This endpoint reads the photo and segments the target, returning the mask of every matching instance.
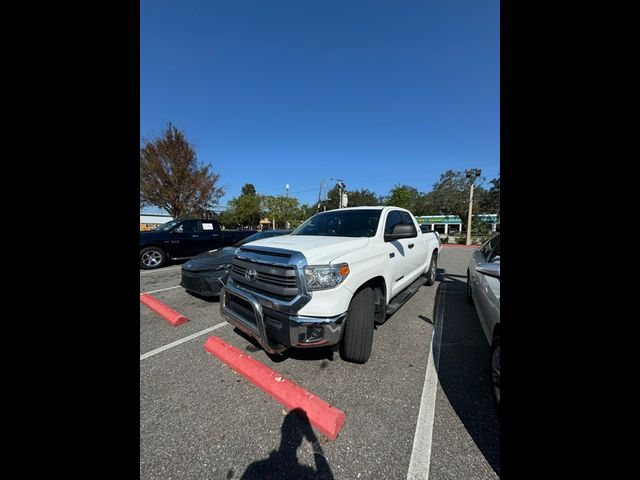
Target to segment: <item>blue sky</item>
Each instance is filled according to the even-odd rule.
[[[280,0],[176,1],[142,0],[140,4],[140,131],[143,139],[159,133],[169,121],[185,132],[196,148],[200,161],[212,164],[227,192],[221,204],[238,195],[243,184],[252,182],[260,194],[285,194],[285,183],[302,203],[315,203],[322,178],[342,178],[349,189],[368,188],[383,196],[397,183],[405,183],[427,192],[446,169],[481,168],[488,181],[499,173],[499,87],[499,0],[382,1]]]

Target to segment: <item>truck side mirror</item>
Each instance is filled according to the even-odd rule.
[[[412,238],[417,236],[417,233],[415,227],[411,225],[397,224],[393,229],[392,233],[384,235],[384,241],[387,242],[400,239],[407,238]]]

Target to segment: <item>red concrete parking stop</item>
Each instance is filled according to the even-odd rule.
[[[149,294],[145,293],[140,295],[140,301],[161,316],[173,326],[177,326],[185,323],[190,320],[161,301]]]
[[[242,375],[283,405],[289,410],[300,408],[307,414],[310,423],[322,433],[332,440],[336,439],[346,419],[345,413],[311,393],[234,347],[225,342],[216,336],[210,336],[204,345],[206,350],[234,370]]]

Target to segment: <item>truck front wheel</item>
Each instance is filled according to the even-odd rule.
[[[153,246],[144,248],[140,251],[140,268],[145,270],[150,269],[160,268],[166,261],[166,254],[163,249],[158,247]]]
[[[350,303],[345,322],[343,336],[341,344],[341,355],[344,360],[356,363],[365,363],[369,358],[371,354],[373,342],[375,309],[375,297],[374,292],[370,287],[365,287],[355,294]]]

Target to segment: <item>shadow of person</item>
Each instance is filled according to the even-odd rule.
[[[281,441],[278,450],[272,451],[266,459],[254,462],[249,466],[242,476],[240,480],[256,480],[260,479],[277,480],[301,479],[334,480],[333,476],[317,438],[310,425],[305,412],[300,409],[294,409],[285,416],[281,429]],[[310,442],[314,453],[315,469],[309,466],[298,464],[297,449],[302,443],[304,437]]]

